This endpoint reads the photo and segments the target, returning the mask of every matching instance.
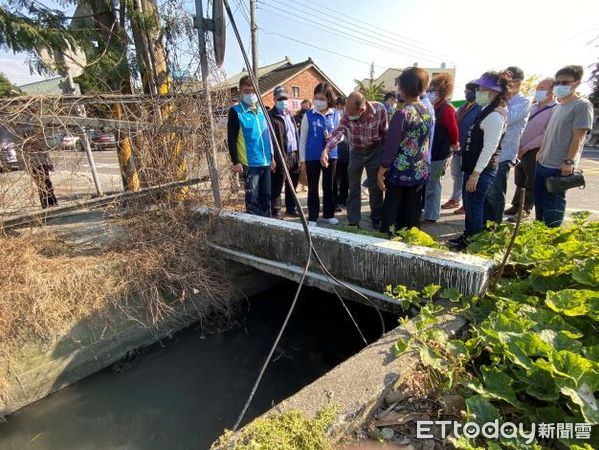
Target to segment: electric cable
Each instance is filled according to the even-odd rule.
[[[236,431],[243,419],[275,351],[286,328],[297,303],[299,296],[310,266],[313,252],[323,272],[335,282],[363,298],[374,306],[382,319],[379,309],[363,294],[352,287],[332,276],[318,255],[314,247],[306,218],[296,193],[294,189],[291,190],[292,197],[298,208],[301,223],[307,240],[308,248],[307,260],[294,297],[287,314],[272,346],[262,366],[248,398],[232,430]],[[258,98],[258,102],[263,111],[267,111],[260,93],[258,83],[246,52],[234,17],[227,0],[223,0],[224,5],[247,68],[250,81]],[[291,185],[291,177],[283,156],[282,151],[277,140],[273,139],[273,145],[282,163],[282,168],[286,179]],[[367,342],[354,318],[335,288],[333,288],[365,342]],[[265,113],[265,118],[271,135],[275,135],[273,125],[269,115]],[[384,321],[381,321],[383,329],[384,334]]]

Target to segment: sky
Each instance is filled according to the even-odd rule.
[[[417,62],[420,67],[439,67],[442,62],[456,69],[456,88],[454,98],[463,98],[462,90],[465,83],[491,69],[503,69],[511,65],[521,66],[526,75],[550,76],[563,65],[582,64],[589,75],[589,67],[599,61],[599,0],[527,0],[512,3],[465,0],[384,0],[372,1],[356,0],[317,2],[306,0],[258,0],[257,10],[259,58],[260,66],[276,62],[287,56],[295,63],[310,58],[347,94],[355,87],[354,80],[368,77],[370,63],[375,63],[375,76],[379,75],[388,67],[407,67]],[[41,77],[31,76],[23,63],[26,56],[0,52],[0,68],[14,83],[21,84]],[[243,59],[229,24],[224,69],[229,76],[243,69]],[[240,0],[229,0],[246,48],[249,53],[249,27]],[[183,0],[186,8],[193,12],[194,0]],[[582,85],[583,94],[589,91],[588,85]],[[242,0],[247,11],[249,0]]]

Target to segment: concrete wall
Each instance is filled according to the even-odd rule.
[[[459,289],[463,294],[474,294],[482,291],[488,282],[493,266],[490,260],[463,254],[407,245],[402,243],[323,228],[310,228],[314,246],[327,268],[338,278],[371,293],[380,295],[388,284],[402,284],[418,290],[431,283]],[[302,226],[298,223],[258,217],[243,213],[221,211],[217,217],[211,209],[197,209],[195,221],[198,225],[207,224],[210,228],[208,240],[223,256],[248,264],[260,269],[294,280],[298,280],[308,255],[308,247]],[[331,287],[314,260],[310,268],[312,284],[327,290]]]

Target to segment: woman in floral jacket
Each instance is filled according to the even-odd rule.
[[[429,144],[434,119],[424,104],[419,100],[419,96],[424,92],[428,84],[428,75],[423,69],[412,67],[402,72],[399,78],[400,95],[405,99],[405,107],[395,113],[391,121],[377,180],[379,188],[385,192],[384,209],[381,232],[389,233],[391,225],[395,224],[395,230],[419,226],[421,208],[420,201],[422,186],[428,181],[430,161],[430,148]]]

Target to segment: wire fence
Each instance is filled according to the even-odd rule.
[[[128,95],[66,96],[23,97],[0,101],[1,144],[0,173],[0,220],[4,221],[54,207],[81,203],[95,197],[176,183],[183,184],[179,193],[181,199],[199,199],[208,204],[212,201],[210,197],[209,165],[210,157],[208,120],[203,94],[198,91],[158,97]],[[218,90],[211,93],[214,107],[214,134],[217,147],[216,158],[222,197],[226,201],[236,197],[237,187],[228,169],[226,147],[226,112],[231,100],[227,90]]]

